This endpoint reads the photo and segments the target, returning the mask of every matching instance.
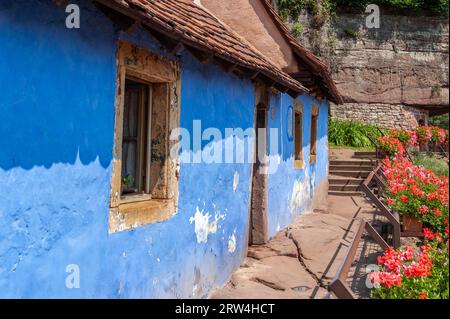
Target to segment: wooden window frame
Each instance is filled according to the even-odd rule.
[[[318,130],[319,108],[318,104],[313,104],[312,108],[311,109],[311,122],[310,143],[310,163],[316,163],[317,161],[317,150]]]
[[[180,103],[179,98],[181,90],[180,81],[180,71],[178,63],[156,55],[145,49],[122,41],[118,41],[115,116],[114,139],[110,200],[109,232],[113,233],[167,220],[176,214],[178,202],[178,182],[179,156],[175,159],[169,157],[169,151],[179,140],[168,139],[173,129],[180,127]],[[168,103],[164,114],[166,122],[164,125],[165,137],[162,149],[164,160],[161,166],[161,174],[157,177],[164,180],[160,184],[165,186],[152,194],[143,193],[130,196],[122,196],[121,192],[122,176],[122,147],[125,89],[126,79],[147,84],[152,86],[152,96],[151,101],[158,98]],[[152,146],[151,125],[148,125],[147,150],[153,152],[156,146]],[[147,161],[146,165],[151,179],[151,166],[153,162]],[[153,95],[156,91],[159,87],[159,96]],[[147,181],[145,187],[149,191]]]
[[[303,104],[299,101],[296,100],[295,102],[293,114],[293,119],[294,151],[294,169],[304,169],[305,167],[304,159],[303,154]],[[300,126],[298,129],[296,126],[296,116],[300,116]]]

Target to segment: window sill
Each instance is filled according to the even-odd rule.
[[[303,160],[294,160],[294,169],[299,169],[297,170],[303,169],[305,168],[305,164]]]
[[[131,195],[122,197],[119,206],[110,208],[109,223],[109,233],[114,233],[132,229],[151,224],[162,222],[167,220],[176,214],[176,208],[173,199],[165,200],[151,199],[149,195]]]

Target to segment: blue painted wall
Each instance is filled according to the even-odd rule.
[[[155,41],[142,31],[132,35],[118,34],[109,20],[96,10],[88,0],[74,1],[81,5],[81,30],[66,30],[64,8],[55,6],[50,0],[2,0],[0,4],[0,86],[1,90],[0,157],[0,297],[44,298],[49,297],[106,297],[110,298],[205,297],[212,288],[224,284],[230,274],[242,262],[248,221],[248,206],[251,164],[181,164],[179,213],[168,221],[110,235],[108,231],[108,210],[113,138],[115,79],[116,75],[115,52],[118,38],[125,38],[155,52],[161,52]],[[204,128],[212,126],[222,130],[227,127],[253,127],[254,92],[252,83],[224,73],[218,66],[199,64],[186,53],[181,57],[182,71],[181,126],[191,128],[193,120],[201,120]],[[206,242],[195,231],[195,214],[212,222],[217,220],[217,229],[208,234]],[[65,283],[69,263],[80,266],[80,289],[67,289]]]
[[[294,169],[293,157],[294,153],[294,140],[288,133],[288,125],[292,125],[292,121],[287,119],[293,115],[288,110],[294,106],[293,98],[285,94],[272,94],[270,99],[269,120],[269,128],[278,129],[278,148],[270,149],[270,159],[273,172],[268,176],[268,216],[269,236],[273,237],[278,231],[288,226],[296,216],[311,209],[312,201],[317,187],[326,181],[328,172],[328,111],[329,103],[325,101],[319,101],[308,95],[303,95],[297,98],[303,103],[303,156],[305,165],[304,169]],[[317,163],[310,163],[311,108],[313,104],[319,105],[317,156]]]

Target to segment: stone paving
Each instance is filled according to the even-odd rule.
[[[341,262],[347,251],[362,218],[375,224],[382,222],[372,205],[364,197],[349,197],[329,196],[328,203],[319,210],[300,216],[286,229],[280,232],[266,245],[249,247],[248,256],[241,267],[232,276],[229,282],[221,289],[214,292],[211,297],[219,299],[322,299],[335,298],[326,288],[336,273]],[[382,252],[380,247],[376,245],[368,238],[364,238],[361,242],[349,279],[349,284],[360,299],[368,297],[368,290],[365,284],[365,266],[374,262],[377,255]]]

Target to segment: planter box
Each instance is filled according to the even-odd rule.
[[[431,150],[432,152],[437,153],[441,152],[441,150],[438,143],[436,142],[432,142],[431,146]]]
[[[406,232],[414,232],[421,233],[423,230],[423,223],[419,222],[418,218],[414,217],[406,216],[402,216],[402,221],[403,231]]]
[[[420,144],[419,149],[420,152],[428,152],[429,148],[427,144]]]
[[[382,149],[378,149],[377,158],[380,159],[384,159],[389,156],[388,155],[388,154],[386,150]]]

